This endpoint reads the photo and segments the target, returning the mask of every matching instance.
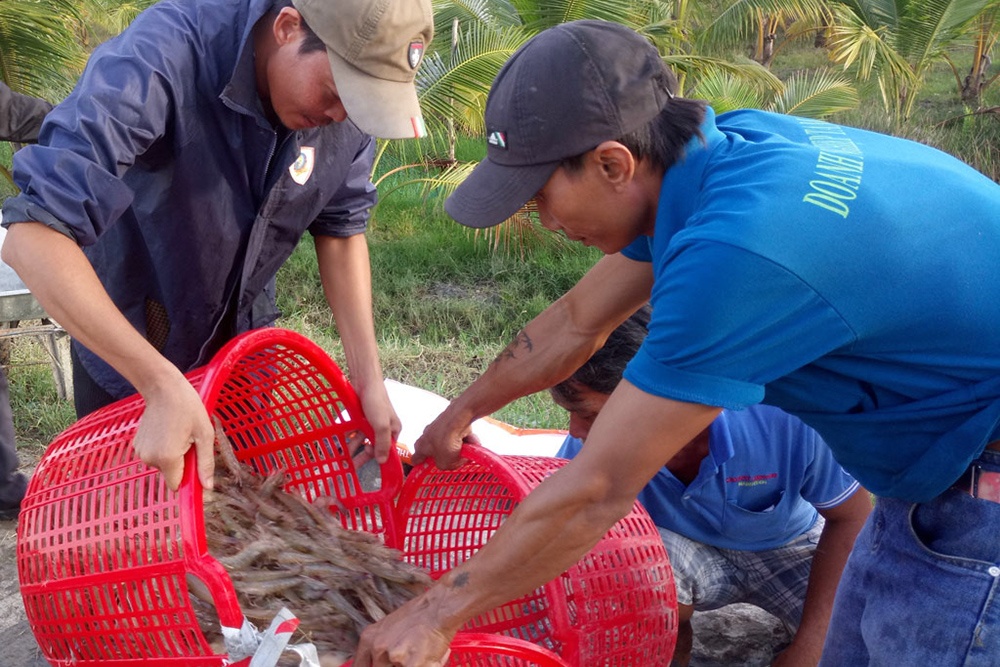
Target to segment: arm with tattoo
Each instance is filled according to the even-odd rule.
[[[527,324],[501,352],[485,371],[430,424],[415,444],[414,465],[429,457],[441,468],[454,468],[460,463],[459,452],[475,420],[488,415],[517,399],[548,388],[567,378],[603,344],[610,332],[648,299],[652,275],[648,264],[630,260],[614,254],[599,261],[578,284]]]

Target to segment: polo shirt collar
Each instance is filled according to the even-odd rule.
[[[656,236],[668,238],[681,229],[699,204],[699,198],[697,194],[701,189],[704,178],[704,171],[716,148],[726,140],[726,136],[716,125],[716,114],[712,108],[706,106],[704,119],[699,128],[702,136],[696,135],[689,140],[685,147],[683,156],[667,170],[662,183],[657,212],[658,221]],[[667,222],[667,230],[661,229],[660,222]]]

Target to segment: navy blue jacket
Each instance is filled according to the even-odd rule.
[[[50,113],[42,127],[39,144],[19,151],[14,160],[14,178],[22,194],[3,203],[3,225],[36,220],[70,236],[80,243],[114,302],[140,332],[184,372],[202,364],[235,333],[273,323],[278,314],[274,301],[273,278],[307,229],[313,234],[344,237],[364,232],[377,195],[370,180],[375,142],[349,121],[297,132],[276,131],[265,118],[255,85],[252,27],[271,5],[271,0],[163,0],[139,15],[125,32],[96,49],[73,93]],[[110,394],[120,397],[135,390],[90,350],[76,348],[87,372]],[[291,166],[300,158],[315,163],[307,180]]]

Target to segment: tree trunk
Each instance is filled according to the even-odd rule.
[[[991,59],[988,53],[983,55],[978,62],[974,62],[969,74],[965,77],[961,93],[961,98],[963,102],[977,107],[981,98],[981,93],[987,78],[987,72],[991,64]]]
[[[759,18],[759,31],[757,43],[753,59],[760,63],[764,67],[768,68],[773,60],[774,52],[774,46],[776,38],[777,22],[774,18],[766,14],[761,14]]]
[[[814,40],[814,48],[820,49],[824,49],[827,47],[829,32],[831,25],[828,17],[824,16],[821,23],[816,32]]]

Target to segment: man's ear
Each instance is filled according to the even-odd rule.
[[[631,151],[622,144],[616,141],[604,141],[593,150],[592,155],[597,162],[603,177],[612,185],[618,187],[626,184],[631,181],[635,173],[637,162]]]
[[[289,43],[293,43],[301,37],[302,27],[302,18],[298,11],[292,7],[283,7],[274,20],[272,31],[275,40],[278,46],[283,46]]]

